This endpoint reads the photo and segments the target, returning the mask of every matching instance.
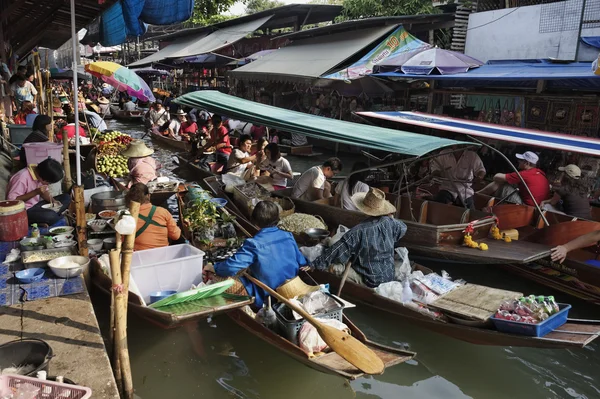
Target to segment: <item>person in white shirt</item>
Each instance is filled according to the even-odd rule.
[[[237,149],[234,149],[231,155],[228,160],[226,172],[242,176],[246,170],[253,165],[257,158],[257,156],[255,155],[250,156],[249,151],[251,150],[252,142],[250,135],[242,135],[239,140],[239,144]]]
[[[265,159],[261,164],[261,169],[267,170],[273,181],[272,185],[276,190],[285,189],[287,186],[288,179],[293,179],[293,174],[291,166],[288,160],[282,157],[280,151],[278,144],[274,143],[269,143],[264,149]]]
[[[363,162],[356,162],[352,169],[351,175],[341,183],[337,185],[334,197],[334,204],[344,209],[354,211],[359,211],[352,200],[352,196],[358,193],[367,193],[370,188],[364,181],[369,175],[368,165]],[[353,173],[360,170],[363,172]]]
[[[175,118],[171,119],[168,128],[166,132],[168,136],[176,140],[180,140],[182,139],[181,135],[180,137],[181,123],[185,120],[186,114],[183,110],[179,109],[175,114]]]
[[[135,103],[133,102],[131,97],[128,97],[127,101],[123,104],[123,110],[126,111],[136,111],[137,109],[137,107]]]
[[[433,201],[467,207],[473,209],[474,205],[472,182],[476,179],[484,179],[486,171],[482,161],[476,153],[468,150],[456,151],[457,148],[453,146],[448,150],[442,151],[440,156],[432,159],[431,166],[432,176],[438,176],[444,178],[439,191],[433,199]]]
[[[300,199],[308,201],[314,201],[325,198],[331,197],[331,186],[326,180],[327,178],[331,178],[342,171],[342,162],[337,158],[333,157],[324,162],[323,165],[313,167],[304,172],[300,178],[294,185],[291,197],[295,199]]]

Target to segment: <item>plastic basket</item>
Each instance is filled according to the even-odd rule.
[[[28,126],[24,125],[19,125],[9,124],[8,126],[10,138],[11,143],[16,146],[22,145],[26,137],[32,132],[32,128]]]
[[[542,322],[535,324],[526,323],[507,320],[490,317],[497,330],[503,332],[536,337],[542,337],[566,323],[571,306],[570,304],[558,304],[560,311]]]
[[[278,303],[273,305],[273,309],[275,312],[281,335],[296,345],[298,345],[298,334],[302,326],[306,321],[303,319],[295,320],[292,313],[292,310],[283,303]],[[339,308],[320,314],[314,315],[314,317],[325,319],[335,319],[339,321],[343,321],[343,310],[344,306],[343,303],[331,295],[327,293],[327,295],[338,303]]]
[[[32,143],[26,143],[22,145],[25,150],[25,155],[27,159],[27,164],[38,164],[45,160],[49,157],[54,159],[62,163],[62,155],[63,145],[47,142],[34,142]]]
[[[52,399],[84,399],[91,398],[92,394],[92,390],[86,387],[74,385],[65,384],[47,380],[42,380],[35,378],[18,375],[11,375],[9,374],[0,376],[0,397],[8,396],[12,393],[16,393],[18,389],[26,384],[29,384],[40,389],[35,398]]]

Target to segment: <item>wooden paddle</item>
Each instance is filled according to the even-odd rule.
[[[302,308],[296,306],[260,281],[251,276],[247,272],[243,274],[252,282],[266,291],[273,296],[279,301],[284,303],[289,307],[302,316],[307,321],[314,326],[319,334],[328,346],[339,355],[358,369],[367,374],[382,374],[385,368],[383,361],[370,349],[366,345],[347,333],[321,323]]]

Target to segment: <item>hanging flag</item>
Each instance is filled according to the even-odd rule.
[[[401,26],[400,26],[377,46],[359,60],[350,66],[332,74],[322,77],[327,79],[348,80],[358,79],[373,72],[373,66],[392,56],[395,56],[404,52],[413,51],[422,48],[431,48],[432,46],[420,40],[412,35]]]

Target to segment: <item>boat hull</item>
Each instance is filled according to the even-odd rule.
[[[187,152],[191,150],[191,144],[187,142],[175,140],[171,138],[163,136],[159,134],[152,132],[150,137],[155,141],[179,150]]]

